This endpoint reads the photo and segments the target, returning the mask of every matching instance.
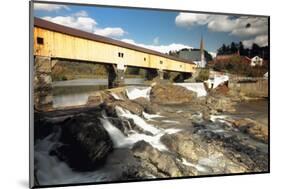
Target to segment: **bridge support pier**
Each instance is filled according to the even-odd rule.
[[[34,72],[33,70],[34,76],[33,83],[34,101],[34,105],[35,109],[40,110],[46,110],[51,109],[53,104],[52,85],[52,80],[51,73],[52,67],[55,63],[56,62],[52,63],[52,61],[50,57],[35,56],[34,63]]]
[[[165,79],[164,78],[164,71],[162,69],[158,69],[160,70],[157,70],[158,75],[161,80]]]
[[[110,65],[108,71],[108,87],[111,88],[124,86],[125,82],[125,77],[126,67],[125,67],[122,69],[119,68],[115,65]]]

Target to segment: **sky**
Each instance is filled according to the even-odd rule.
[[[168,53],[171,50],[179,50],[183,48],[200,48],[201,35],[203,37],[205,49],[215,57],[218,48],[225,44],[242,41],[245,47],[251,47],[253,43],[263,46],[268,45],[268,20],[266,17],[240,16],[191,13],[187,12],[169,11],[146,9],[122,8],[94,6],[70,5],[49,4],[34,3],[34,15],[46,20],[92,33],[115,39],[164,53]]]

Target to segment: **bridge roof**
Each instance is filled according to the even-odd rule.
[[[51,22],[45,20],[40,18],[35,17],[34,20],[34,26],[37,27],[57,32],[77,37],[91,40],[103,43],[105,43],[122,47],[142,52],[159,56],[177,61],[178,61],[190,64],[195,64],[191,60],[187,60],[179,58],[165,54],[149,49],[141,47],[124,42],[110,38],[105,37],[91,33],[65,26]]]

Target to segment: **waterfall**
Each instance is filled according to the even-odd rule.
[[[150,99],[149,95],[150,96],[151,87],[143,87],[135,88],[137,87],[132,88],[128,87],[126,90],[126,93],[129,99],[132,100],[142,97],[147,99],[148,100]]]
[[[103,118],[101,118],[101,121],[105,129],[106,129],[110,136],[114,144],[114,147],[117,148],[127,147],[130,148],[137,142],[143,140],[149,143],[155,148],[156,148],[161,151],[168,151],[168,150],[164,144],[160,141],[160,138],[165,134],[172,134],[180,131],[180,129],[176,129],[172,128],[163,130],[165,129],[160,130],[149,124],[139,116],[132,114],[127,110],[124,109],[120,107],[116,107],[116,111],[118,116],[121,117],[133,119],[135,124],[141,128],[154,134],[153,136],[147,135],[142,133],[138,133],[134,131],[132,131],[130,135],[126,137],[122,132],[109,121],[105,114],[103,114]]]
[[[144,118],[148,120],[152,120],[154,118],[159,118],[163,117],[163,116],[156,114],[149,114],[145,112],[142,113],[142,114]]]
[[[203,83],[175,83],[174,85],[182,86],[183,87],[189,90],[197,93],[197,97],[206,96],[207,94],[207,90],[206,92],[205,87]]]
[[[139,127],[146,131],[147,131],[153,134],[154,135],[155,135],[160,132],[160,130],[154,127],[154,126],[147,123],[139,116],[131,113],[131,112],[122,108],[118,106],[115,107],[116,112],[119,117],[123,117],[131,119],[133,119],[135,124]]]
[[[112,93],[109,94],[116,100],[125,100],[117,94],[112,92]]]

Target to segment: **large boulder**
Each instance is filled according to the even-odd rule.
[[[162,85],[164,84],[157,84],[152,87],[150,95],[151,102],[157,103],[160,104],[180,104],[184,103],[189,102],[197,96],[195,92],[188,90],[185,88],[184,87],[170,84]]]
[[[251,119],[248,118],[244,119],[234,120],[233,125],[241,131],[248,134],[252,137],[265,143],[268,143],[268,127]]]
[[[152,114],[156,114],[159,110],[159,108],[157,104],[153,103],[150,102],[150,101],[143,97],[139,97],[141,98],[138,98],[132,101],[138,104],[143,107],[145,112]]]
[[[71,118],[66,119],[61,125],[61,135],[60,140],[62,145],[55,149],[52,153],[58,156],[58,158],[68,163],[71,168],[81,171],[90,170],[97,168],[99,164],[103,162],[112,149],[113,148],[113,144],[108,133],[103,127],[98,118],[95,116],[78,115]]]
[[[190,161],[190,162],[197,163],[200,158],[208,156],[207,155],[207,149],[202,148],[194,139],[190,134],[186,134],[186,132],[179,132],[171,135],[167,134],[162,136],[161,138],[161,142],[165,144],[170,150],[182,156],[186,159]]]
[[[179,168],[175,158],[168,154],[160,151],[155,148],[154,148],[148,143],[144,141],[139,141],[134,145],[132,149],[134,156],[140,159],[145,170],[149,170],[153,175],[157,175],[157,177],[176,177],[183,176],[182,170]]]
[[[110,116],[114,116],[115,107],[118,106],[131,112],[132,113],[140,116],[144,110],[144,108],[140,105],[139,104],[129,100],[119,100],[111,102],[110,102],[103,104],[103,106],[106,110],[107,112]]]
[[[207,107],[213,112],[234,112],[236,111],[235,106],[236,102],[234,102],[231,98],[223,96],[219,96],[215,95],[217,96],[208,96],[206,102]]]

